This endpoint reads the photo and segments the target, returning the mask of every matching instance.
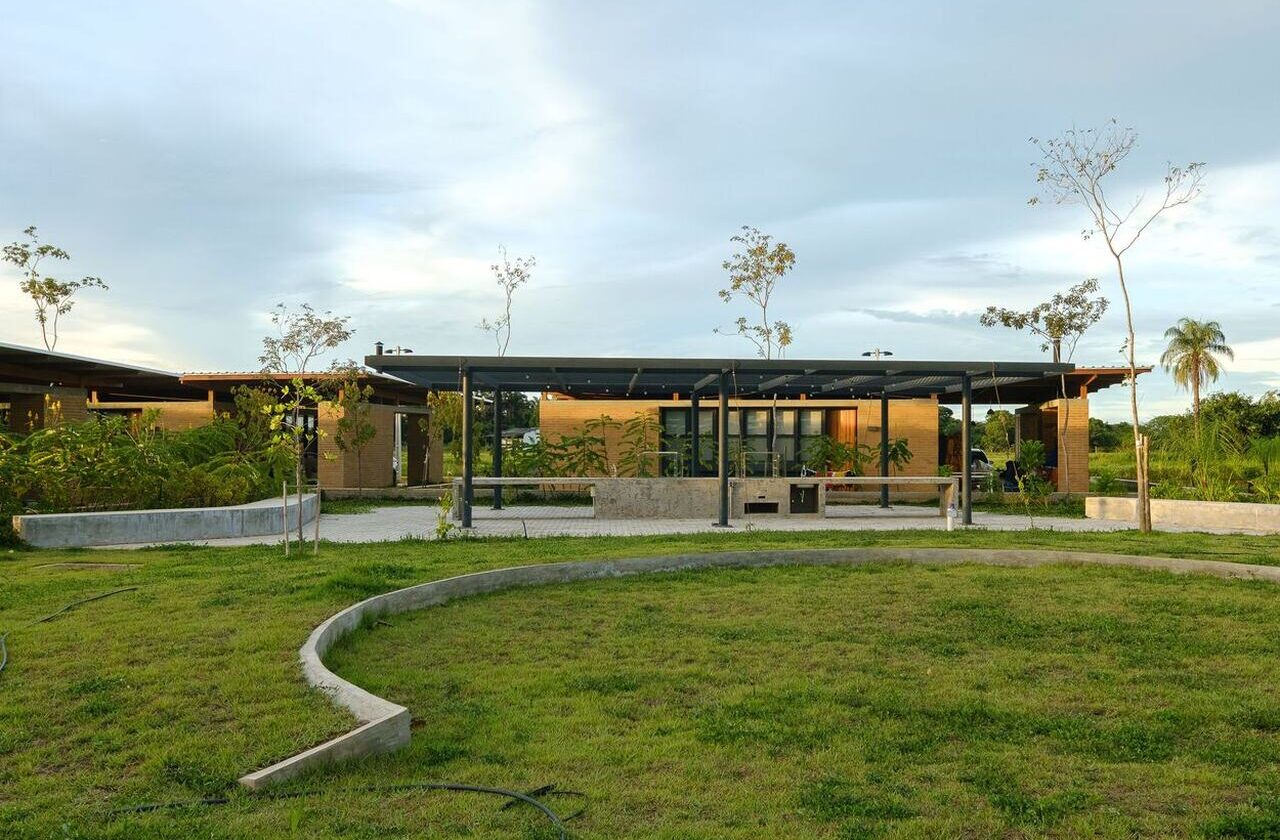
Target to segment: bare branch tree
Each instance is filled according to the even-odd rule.
[[[1108,178],[1135,148],[1138,134],[1131,128],[1123,128],[1113,119],[1103,129],[1069,130],[1059,137],[1045,140],[1033,137],[1030,141],[1041,153],[1036,179],[1045,198],[1057,204],[1076,204],[1086,208],[1091,224],[1081,232],[1085,241],[1100,235],[1115,263],[1126,314],[1127,340],[1125,346],[1129,370],[1130,402],[1138,485],[1137,523],[1140,531],[1150,532],[1150,498],[1145,460],[1143,456],[1138,404],[1136,346],[1131,297],[1125,272],[1124,257],[1154,222],[1167,211],[1194,200],[1201,193],[1204,164],[1197,162],[1179,166],[1167,164],[1162,193],[1150,203],[1142,193],[1130,204],[1118,207],[1107,194]],[[1041,196],[1029,199],[1031,206],[1040,203]]]
[[[513,298],[516,290],[527,283],[536,264],[536,257],[518,258],[513,262],[509,259],[506,248],[500,245],[502,264],[491,264],[498,285],[504,294],[504,307],[502,315],[492,322],[485,318],[478,324],[478,328],[492,333],[496,343],[499,356],[505,356],[511,337],[511,318]]]
[[[777,284],[795,265],[795,253],[784,243],[780,242],[770,247],[772,237],[753,227],[743,225],[741,233],[733,236],[730,241],[740,245],[741,249],[722,264],[723,269],[729,272],[730,284],[728,288],[719,290],[718,294],[724,302],[729,303],[738,295],[745,297],[759,309],[759,323],[751,324],[746,316],[739,316],[735,323],[735,333],[751,341],[760,356],[771,360],[776,352],[780,359],[793,337],[791,325],[781,320],[769,321],[769,310],[772,295]],[[717,327],[716,333],[724,332]]]
[[[51,244],[40,242],[36,226],[29,226],[23,232],[29,241],[16,241],[3,247],[1,259],[18,267],[22,271],[21,291],[32,299],[43,342],[47,350],[55,350],[58,339],[59,319],[73,309],[75,292],[85,288],[110,288],[99,277],[87,276],[79,280],[61,281],[39,272],[40,263],[47,258],[65,261],[71,258],[66,251]]]
[[[1018,331],[1027,330],[1042,339],[1041,351],[1052,351],[1054,363],[1062,362],[1064,345],[1066,350],[1065,359],[1071,361],[1079,341],[1085,332],[1102,318],[1109,305],[1109,300],[1098,294],[1099,284],[1097,278],[1089,278],[1073,286],[1065,292],[1055,293],[1049,301],[1043,302],[1024,312],[990,305],[979,319],[984,327],[1004,326]],[[1063,472],[1063,482],[1070,492],[1070,476],[1067,444],[1065,438],[1059,441],[1059,459]],[[1060,377],[1060,391],[1063,402],[1063,426],[1069,428],[1070,404],[1064,373]]]
[[[280,373],[292,375],[290,381],[279,388],[278,402],[274,407],[272,426],[281,441],[289,444],[295,455],[295,478],[298,506],[297,528],[299,541],[302,541],[303,461],[307,447],[320,433],[318,422],[314,429],[308,429],[302,414],[304,407],[317,404],[329,395],[305,381],[304,376],[313,361],[324,352],[334,349],[349,339],[354,331],[348,327],[349,316],[334,316],[332,312],[317,313],[309,304],[304,304],[295,312],[282,303],[277,305],[270,318],[278,335],[264,337],[262,353],[259,357],[262,373]]]

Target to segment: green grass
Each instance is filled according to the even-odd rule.
[[[322,500],[322,513],[330,515],[355,515],[368,513],[380,507],[403,507],[408,506],[431,507],[439,507],[439,501],[434,499],[390,498],[380,497],[335,498],[327,498]]]
[[[518,836],[541,825],[524,812],[496,811],[493,801],[441,795],[340,793],[336,788],[412,778],[438,778],[475,772],[468,780],[504,785],[554,781],[593,793],[592,819],[608,824],[609,802],[626,800],[595,768],[544,779],[535,754],[495,752],[482,768],[479,741],[460,742],[436,725],[435,710],[410,701],[420,719],[410,753],[339,769],[300,783],[336,789],[318,798],[262,802],[234,791],[236,777],[346,730],[351,722],[300,680],[295,653],[313,626],[340,608],[377,592],[471,570],[572,559],[744,548],[879,545],[1023,546],[1028,545],[1280,564],[1280,539],[1244,536],[956,532],[829,532],[790,534],[738,531],[726,534],[620,539],[477,540],[322,546],[319,558],[266,547],[157,549],[138,551],[15,551],[0,555],[0,631],[9,630],[9,666],[0,676],[0,837],[250,837]],[[1182,615],[1189,634],[1235,615],[1249,622],[1260,645],[1279,637],[1269,615],[1255,615],[1253,586],[1193,581],[1213,594],[1211,612]],[[521,706],[497,710],[460,677],[437,712],[453,726],[473,709],[477,726],[491,726],[493,713],[509,717],[513,737],[533,743],[543,735],[523,722]],[[562,658],[565,636],[583,630],[570,615],[557,616],[540,628],[514,613],[511,631],[531,648],[511,651],[514,665],[540,654],[551,668]],[[183,799],[230,791],[235,801],[224,808],[112,817],[110,810],[149,801]],[[679,663],[676,658],[614,673],[580,669],[575,676],[602,697]],[[1266,821],[1270,806],[1262,793],[1251,807],[1256,770],[1235,778],[1242,795],[1223,802],[1223,820]],[[648,816],[676,827],[715,801],[692,796]],[[44,625],[22,626],[79,598],[125,585],[139,590],[82,606]],[[1099,608],[1127,602],[1147,578],[1136,574],[1095,593]],[[92,571],[38,568],[46,563],[93,562],[139,564],[134,570]],[[1167,675],[1179,687],[1204,670],[1189,659]],[[1280,715],[1261,701],[1251,714],[1263,726],[1280,726]],[[754,650],[757,640],[730,638],[750,628],[728,629],[724,645]],[[666,619],[631,609],[626,614],[636,627]],[[577,727],[570,713],[581,703],[567,694],[564,726]],[[1028,572],[1006,571],[1002,579],[1048,580]],[[1245,748],[1229,738],[1218,745],[1225,756]],[[610,836],[585,820],[580,836]],[[1256,682],[1258,696],[1275,689],[1269,676]],[[844,829],[834,823],[814,836],[838,837]],[[713,836],[671,827],[668,837]],[[1022,602],[1038,610],[1044,599],[1032,591]],[[658,757],[682,774],[681,756]],[[424,671],[428,641],[423,639],[416,654]],[[381,629],[354,644],[381,642]],[[1226,638],[1221,656],[1239,661]],[[1258,656],[1257,663],[1273,670],[1275,657]],[[635,762],[644,755],[644,743],[632,743]],[[704,717],[706,727],[737,725]],[[1105,631],[1119,636],[1129,631],[1124,623]],[[388,802],[405,805],[405,815],[394,814]],[[1121,682],[1115,690],[1127,696],[1133,686]],[[1067,577],[1093,574],[1059,569]]]
[[[1085,518],[1084,497],[1076,494],[1070,498],[1048,499],[1041,501],[1033,501],[1028,505],[1023,502],[1016,493],[1007,493],[999,495],[975,492],[972,507],[976,511],[1008,515],[1023,516],[1030,514],[1033,518],[1045,517],[1054,518]],[[936,498],[932,500],[920,501],[896,501],[892,504],[896,507],[920,507],[937,511],[939,502]]]
[[[405,753],[383,763],[384,776],[409,779],[426,767],[443,776],[478,780],[515,771],[523,788],[551,782],[591,792],[592,805],[577,827],[582,837],[800,838],[998,836],[1234,836],[1223,827],[1240,818],[1263,819],[1280,828],[1280,811],[1250,808],[1280,781],[1280,703],[1271,678],[1280,649],[1280,619],[1274,587],[1119,570],[1052,568],[1022,571],[975,566],[944,569],[889,565],[855,569],[815,568],[717,571],[595,582],[495,594],[392,620],[336,649],[329,660],[341,674],[416,711],[419,736]],[[471,838],[511,836],[478,805],[470,813]],[[457,805],[430,805],[427,818],[441,819]]]
[[[439,507],[439,500],[431,499],[397,498],[369,496],[364,497],[322,500],[322,513],[334,515],[355,515],[369,513],[381,507],[395,507],[412,506]],[[590,495],[578,492],[518,490],[508,489],[504,494],[504,502],[509,505],[555,506],[590,506],[594,503]],[[486,492],[477,493],[477,505],[491,505],[491,495]]]

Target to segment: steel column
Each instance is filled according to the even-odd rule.
[[[502,477],[502,427],[503,423],[502,406],[503,390],[495,386],[493,394],[492,473],[494,477]],[[502,487],[495,485],[493,489],[493,497],[492,509],[501,510],[503,506]]]
[[[972,382],[970,374],[965,373],[962,379],[961,458],[961,487],[963,514],[962,522],[966,525],[972,525],[972,463],[971,448]]]
[[[700,473],[699,419],[699,411],[700,403],[698,394],[696,390],[690,394],[690,412],[691,428],[690,451],[690,477],[698,477]]]
[[[473,413],[470,370],[464,367],[460,373],[460,389],[462,416],[461,421],[461,448],[463,476],[461,507],[461,527],[466,528],[472,527],[473,483]]]
[[[889,473],[889,399],[887,394],[882,394],[880,401],[880,421],[881,429],[880,452],[880,476],[887,479]],[[880,490],[880,507],[885,509],[889,508],[889,484],[882,484]]]
[[[716,525],[720,527],[729,527],[729,426],[728,422],[729,408],[728,390],[729,382],[727,374],[722,372],[719,377],[719,392],[717,426],[717,451],[719,495],[718,518]]]

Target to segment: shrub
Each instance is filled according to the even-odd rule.
[[[1100,495],[1113,495],[1121,491],[1122,487],[1114,471],[1107,469],[1100,469],[1097,474],[1092,477],[1091,482],[1091,491]]]
[[[0,435],[0,540],[12,540],[10,519],[14,514],[237,504],[272,496],[293,467],[292,455],[286,449],[254,439],[248,426],[225,417],[189,431],[166,432],[156,428],[154,414],[145,414],[140,418],[98,416],[81,423],[64,423],[36,430],[26,436]]]

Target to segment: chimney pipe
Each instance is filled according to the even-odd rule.
[[[375,343],[375,355],[379,356],[383,355],[384,347],[383,342],[379,341]]]

